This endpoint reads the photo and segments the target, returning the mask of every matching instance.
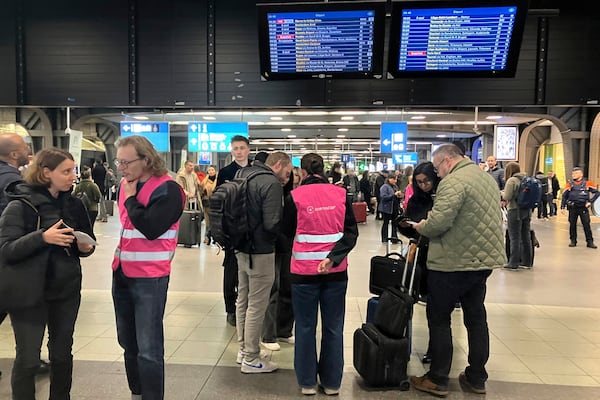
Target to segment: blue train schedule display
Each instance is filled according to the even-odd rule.
[[[259,45],[261,52],[261,75],[267,79],[346,77],[380,77],[382,66],[385,3],[355,2],[357,3],[293,4],[272,4],[259,6]]]
[[[271,67],[271,72],[361,72],[368,71],[372,68],[375,11],[335,11],[326,12],[272,13],[268,14]]]
[[[507,1],[500,0],[484,6],[474,5],[470,2],[455,3],[452,7],[442,6],[443,2],[394,3],[391,44],[391,59],[396,64],[390,66],[392,75],[396,77],[411,76],[424,76],[505,77],[514,76],[521,42],[524,22],[527,9],[521,0]]]

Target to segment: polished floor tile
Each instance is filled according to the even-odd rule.
[[[548,221],[532,221],[540,242],[533,270],[513,272],[496,270],[489,279],[486,305],[490,335],[490,357],[487,367],[489,375],[487,399],[600,399],[600,298],[597,294],[597,283],[600,279],[597,251],[583,248],[568,249],[568,224],[564,216]],[[241,374],[235,360],[238,349],[235,329],[226,323],[222,294],[222,255],[216,247],[203,245],[189,249],[178,248],[174,261],[165,316],[166,400],[221,399],[301,399],[293,368],[294,346],[282,342],[280,351],[268,352],[270,358],[281,366],[279,371],[261,376]],[[82,302],[76,327],[73,350],[75,362],[72,398],[80,400],[126,400],[130,398],[125,376],[121,349],[117,343],[112,300],[110,290],[112,275],[110,265],[118,234],[118,221],[113,216],[108,224],[96,224],[101,245],[93,256],[84,260]],[[373,255],[385,253],[385,246],[379,243],[379,224],[370,217],[368,223],[359,225],[359,244],[349,257],[349,281],[344,334],[344,377],[339,399],[430,399],[429,395],[412,391],[367,391],[352,364],[353,354],[352,344],[353,332],[365,321],[368,298],[369,261]],[[454,347],[449,399],[473,399],[481,397],[463,393],[456,379],[467,364],[468,340],[461,309],[451,315]],[[413,321],[413,352],[408,367],[409,374],[421,375],[429,369],[419,361],[428,345],[428,331],[424,305],[415,305]],[[9,375],[15,344],[9,322],[0,325],[0,370],[4,372],[0,382],[0,399],[10,398]],[[43,377],[38,380],[38,398],[47,397],[48,381]],[[596,236],[600,236],[600,220],[594,217],[592,227]],[[44,343],[41,356],[48,357]]]

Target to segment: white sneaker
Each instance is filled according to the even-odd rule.
[[[266,351],[261,349],[259,357],[265,359],[270,360],[271,356],[271,354]],[[244,355],[240,349],[237,354],[236,363],[241,365],[244,357]]]
[[[331,389],[323,387],[323,392],[324,390],[325,395],[333,396],[335,395],[339,395],[339,389]]]
[[[278,339],[277,337],[278,341],[290,344],[295,344],[295,336],[293,335],[289,337],[280,337]]]
[[[241,372],[246,374],[259,373],[269,373],[277,370],[278,366],[277,364],[268,360],[259,357],[251,361],[243,360],[241,366]]]
[[[316,395],[317,393],[317,391],[315,387],[302,387],[301,390],[302,394],[305,395]]]
[[[280,345],[276,342],[261,342],[261,345],[268,350],[273,351],[279,351],[280,349]]]

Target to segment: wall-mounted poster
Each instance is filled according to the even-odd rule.
[[[494,153],[497,160],[502,161],[516,161],[518,158],[518,126],[501,126],[497,125],[495,128],[494,139]]]

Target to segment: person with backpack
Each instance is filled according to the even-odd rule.
[[[583,170],[579,167],[572,168],[572,180],[567,183],[563,192],[561,207],[561,213],[565,215],[565,207],[569,212],[569,228],[570,240],[569,247],[575,247],[577,244],[577,219],[580,218],[582,223],[588,248],[596,249],[597,247],[594,243],[590,224],[589,207],[600,197],[600,193],[592,182],[583,178]]]
[[[238,290],[238,267],[236,258],[232,249],[225,249],[225,256],[222,264],[224,268],[223,281],[223,292],[226,315],[226,321],[232,326],[236,327],[236,302]],[[248,137],[240,135],[234,135],[231,140],[231,152],[233,159],[231,163],[220,170],[218,175],[215,189],[224,183],[233,180],[238,170],[243,168],[249,166],[249,156],[250,150]]]
[[[98,187],[91,178],[91,171],[88,167],[82,170],[80,178],[82,178],[73,191],[72,195],[80,199],[83,203],[87,210],[88,216],[93,230],[96,219],[98,215],[98,206],[100,201],[102,201],[102,195]]]
[[[240,231],[247,231],[247,236],[241,240],[232,240],[232,244],[238,264],[238,296],[236,304],[236,323],[238,342],[240,347],[237,360],[241,365],[241,373],[268,373],[278,369],[277,364],[260,356],[260,344],[263,324],[271,290],[275,276],[275,244],[280,231],[283,206],[283,192],[282,183],[286,182],[292,169],[291,159],[285,152],[275,152],[269,155],[265,163],[255,160],[252,166],[239,171],[235,179],[246,179],[245,191],[245,209],[239,206],[246,215],[237,221]],[[247,227],[242,226],[245,219]]]
[[[527,268],[531,268],[532,264],[532,250],[531,242],[530,229],[532,206],[525,207],[518,202],[518,198],[522,192],[521,188],[523,179],[527,179],[526,174],[521,172],[520,165],[516,162],[509,162],[506,166],[504,179],[506,181],[503,194],[503,198],[507,203],[507,221],[510,246],[510,258],[504,268],[511,270],[516,270],[520,267]]]

